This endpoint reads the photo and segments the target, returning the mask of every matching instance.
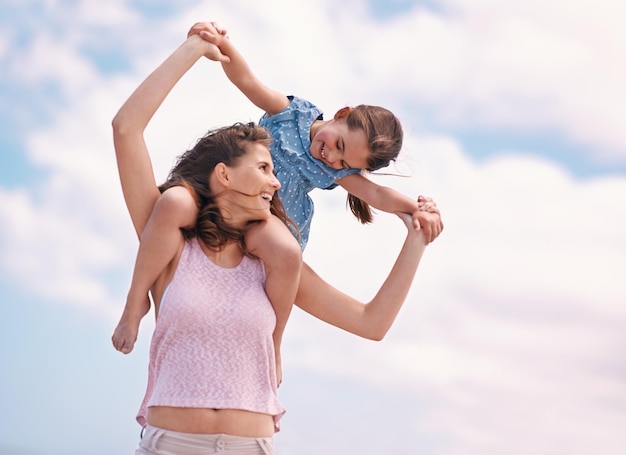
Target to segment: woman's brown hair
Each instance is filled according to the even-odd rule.
[[[198,238],[210,249],[219,250],[230,242],[237,242],[246,252],[245,237],[246,228],[234,227],[225,221],[209,185],[209,177],[219,162],[231,167],[236,166],[241,158],[247,153],[251,144],[256,142],[268,147],[272,139],[266,129],[251,123],[237,123],[233,125],[212,130],[198,140],[194,147],[178,157],[166,180],[158,189],[162,192],[173,186],[185,186],[194,196],[199,210],[195,225],[181,230],[185,238]],[[279,197],[275,194],[270,205],[270,212],[287,224],[295,225],[288,218]]]

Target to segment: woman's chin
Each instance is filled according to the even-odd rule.
[[[269,207],[264,207],[256,209],[251,209],[247,215],[247,222],[261,221],[265,221],[269,219],[272,215]]]

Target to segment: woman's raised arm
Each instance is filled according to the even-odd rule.
[[[422,231],[415,231],[412,226],[411,216],[404,214],[400,214],[402,219],[407,227],[407,237],[390,273],[374,298],[368,303],[361,302],[339,291],[326,282],[313,271],[307,264],[303,264],[299,289],[295,304],[302,309],[321,320],[359,336],[377,341],[382,340],[394,321],[408,294],[426,245]]]
[[[138,236],[141,236],[156,201],[160,194],[156,183],[150,158],[144,138],[144,132],[150,120],[171,90],[180,79],[193,65],[203,55],[214,60],[224,60],[217,47],[196,36],[191,36],[180,46],[155,70],[145,79],[122,106],[112,121],[115,151],[123,193],[132,221]]]

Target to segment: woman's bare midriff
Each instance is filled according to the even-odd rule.
[[[274,418],[270,415],[242,410],[232,409],[182,408],[172,407],[154,406],[148,408],[147,419],[149,424],[156,427],[178,432],[200,434],[226,434],[245,437],[272,437],[274,433]]]

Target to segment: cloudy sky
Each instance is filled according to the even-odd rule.
[[[412,196],[431,194],[441,208],[446,230],[426,251],[409,297],[393,328],[380,344],[355,338],[295,310],[286,333],[281,398],[288,411],[276,440],[277,454],[375,455],[380,453],[446,455],[618,455],[626,448],[626,34],[622,25],[626,9],[618,0],[524,0],[432,0],[260,1],[4,0],[0,10],[0,455],[100,455],[134,453],[140,429],[133,419],[145,387],[148,344],[153,323],[147,317],[134,353],[126,357],[113,350],[109,339],[123,306],[137,245],[121,195],[112,147],[111,120],[131,91],[182,41],[193,22],[213,19],[225,27],[262,80],[272,87],[313,100],[330,116],[344,105],[379,104],[391,109],[402,119],[406,139],[402,156],[388,171],[402,176],[376,176],[374,180]],[[344,191],[314,192],[317,213],[305,259],[330,283],[365,301],[371,298],[385,277],[402,242],[405,228],[395,216],[379,213],[371,226],[362,227],[346,210]],[[229,84],[216,63],[201,60],[174,90],[146,132],[159,182],[164,179],[173,159],[208,128],[258,118],[262,114]]]

